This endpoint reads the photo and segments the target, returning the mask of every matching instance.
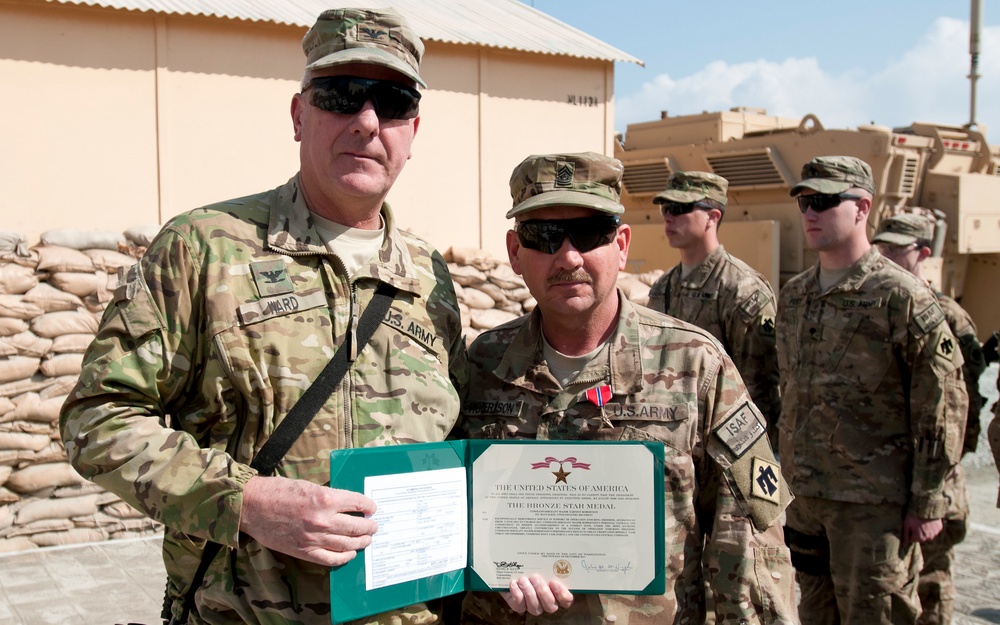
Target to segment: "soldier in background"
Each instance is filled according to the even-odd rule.
[[[724,178],[706,171],[674,172],[668,180],[667,188],[652,199],[659,204],[669,245],[680,252],[681,262],[658,279],[650,288],[649,307],[705,329],[721,342],[738,369],[753,400],[765,418],[773,448],[777,443],[777,420],[780,412],[779,383],[774,330],[776,297],[766,279],[750,266],[725,251],[718,238],[718,229],[725,213],[728,183]]]
[[[988,428],[988,439],[994,458],[997,469],[1000,470],[1000,399],[993,406],[994,416]],[[997,388],[1000,392],[1000,370],[998,370]],[[998,492],[997,507],[1000,508],[1000,488],[998,488]]]
[[[940,533],[949,503],[943,488],[960,457],[968,402],[962,373],[963,357],[931,290],[917,278],[883,257],[868,241],[866,229],[876,187],[868,164],[855,157],[831,156],[812,159],[802,168],[802,181],[790,190],[797,200],[807,245],[818,252],[819,264],[793,278],[781,290],[776,328],[783,401],[779,429],[783,473],[796,497],[786,514],[786,532],[801,593],[799,612],[805,625],[915,624],[920,610],[916,589],[920,558],[914,543],[929,541]]]
[[[921,544],[923,567],[920,572],[918,591],[922,611],[918,623],[922,625],[944,625],[951,624],[956,593],[951,571],[954,560],[954,546],[965,539],[969,522],[969,504],[964,470],[959,462],[945,481],[944,494],[949,503],[941,533],[933,539]],[[979,380],[986,366],[982,348],[977,336],[977,330],[970,316],[955,300],[939,292],[934,292],[949,327],[957,339],[964,361],[964,378],[969,401],[962,456],[976,450],[981,429],[979,421],[984,399],[979,392]],[[878,232],[872,241],[883,255],[925,282],[922,263],[930,256],[934,233],[934,221],[925,216],[913,213],[903,213],[884,220],[880,223]]]
[[[361,494],[328,488],[330,449],[444,440],[457,419],[466,363],[459,311],[446,263],[432,246],[400,229],[385,198],[409,157],[419,121],[419,65],[424,46],[400,15],[387,11],[339,9],[323,12],[302,40],[307,63],[301,91],[292,96],[291,114],[300,156],[300,171],[277,189],[199,209],[170,220],[119,287],[84,362],[81,378],[62,409],[61,432],[71,463],[80,473],[165,525],[163,552],[168,578],[165,618],[178,623],[330,623],[329,567],[345,563],[372,541],[374,502]],[[349,350],[351,368],[283,458],[274,476],[260,476],[250,463],[337,350]],[[370,342],[360,349],[355,338],[359,319],[384,283],[397,288],[390,315],[403,323],[379,322]],[[431,623],[440,616],[423,604],[366,619],[365,623]],[[208,540],[223,546],[197,588],[192,582]]]
[[[462,623],[489,625],[536,623],[651,625],[705,621],[705,570],[720,623],[795,623],[794,586],[788,552],[782,541],[779,518],[790,497],[783,484],[760,417],[733,364],[716,340],[705,330],[630,303],[616,287],[617,274],[626,266],[631,230],[619,219],[622,166],[618,160],[593,153],[530,156],[517,166],[510,179],[513,207],[506,216],[517,220],[505,238],[510,262],[539,304],[532,313],[481,334],[470,347],[470,382],[463,407],[462,432],[470,438],[558,440],[662,440],[666,449],[667,591],[661,596],[583,594],[575,598],[558,579],[545,580],[538,574],[513,580],[508,593],[472,593],[465,598]],[[510,413],[496,414],[497,405],[513,407]]]

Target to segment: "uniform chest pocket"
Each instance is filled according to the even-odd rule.
[[[855,312],[840,313],[846,322],[826,330],[835,335],[829,361],[830,370],[835,371],[839,377],[853,381],[860,388],[873,392],[883,380],[894,359],[890,340],[890,329],[879,317]]]

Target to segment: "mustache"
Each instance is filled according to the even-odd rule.
[[[588,284],[592,283],[592,278],[588,273],[581,269],[578,269],[574,271],[560,271],[547,278],[547,285],[550,285],[567,282],[583,282]]]

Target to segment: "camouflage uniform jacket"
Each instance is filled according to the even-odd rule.
[[[791,279],[781,290],[776,331],[782,386],[782,411],[779,428],[782,468],[792,490],[799,496],[868,504],[893,503],[908,506],[908,513],[924,519],[943,518],[948,504],[942,492],[944,480],[960,459],[968,402],[962,374],[963,357],[931,290],[911,274],[886,259],[873,247],[853,266],[843,280],[824,292],[819,291],[818,266]]]
[[[792,497],[782,482],[760,417],[728,356],[714,338],[702,329],[630,303],[619,290],[620,312],[618,325],[610,340],[609,359],[592,361],[565,390],[559,386],[543,359],[539,311],[485,332],[470,346],[470,381],[463,408],[462,431],[470,438],[520,438],[590,440],[656,440],[665,443],[667,592],[663,596],[579,595],[571,608],[543,618],[515,615],[497,593],[476,593],[467,598],[462,623],[587,623],[616,621],[616,625],[702,623],[705,605],[702,561],[706,554],[719,623],[789,623],[795,620],[793,572],[778,518]],[[612,395],[603,410],[587,399],[586,390],[610,384]],[[751,478],[766,473],[777,481]]]
[[[993,404],[994,415],[988,427],[987,434],[991,450],[993,454],[996,467],[1000,470],[1000,400]],[[1000,391],[1000,369],[998,369],[997,389]],[[998,492],[997,507],[1000,508],[1000,488],[998,488]]]
[[[985,400],[979,391],[979,380],[986,367],[982,346],[978,339],[976,326],[967,312],[953,299],[939,292],[934,293],[943,311],[947,324],[958,341],[959,347],[964,359],[963,372],[967,394],[969,399],[962,454],[976,451],[981,430],[980,413]],[[968,517],[969,507],[966,481],[961,463],[958,463],[946,479],[944,493],[949,503],[946,519],[963,519]]]
[[[776,298],[771,287],[761,274],[739,259],[728,254],[720,244],[686,278],[682,278],[680,264],[660,277],[650,288],[649,307],[705,329],[720,341],[736,365],[753,400],[767,419],[771,433],[776,437],[777,420],[780,413],[779,381],[774,330]]]
[[[321,244],[295,177],[271,191],[194,210],[167,222],[142,259],[121,282],[84,361],[81,377],[61,412],[61,431],[71,462],[79,472],[166,526],[163,551],[175,616],[208,539],[228,547],[214,561],[198,594],[194,623],[330,623],[328,569],[273,552],[238,531],[244,485],[254,474],[248,463],[350,333],[381,280],[399,288],[388,314],[337,389],[284,457],[276,475],[328,484],[330,449],[443,440],[457,420],[467,364],[454,288],[444,260],[429,245],[396,227],[388,204],[381,210],[387,233],[377,259],[348,279],[341,261]]]

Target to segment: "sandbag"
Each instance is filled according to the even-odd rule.
[[[503,263],[492,269],[487,273],[489,281],[504,289],[512,289],[525,288],[525,284],[523,278],[514,272],[509,264]]]
[[[97,267],[109,273],[117,275],[117,271],[119,267],[129,268],[138,261],[135,257],[118,252],[117,249],[112,250],[98,249],[86,249],[82,252],[89,257]]]
[[[36,357],[22,356],[12,356],[0,360],[0,384],[5,384],[29,378],[38,371],[41,359]]]
[[[8,505],[20,501],[21,496],[8,489],[4,486],[0,486],[0,505]],[[1,453],[11,453],[9,452],[0,452]]]
[[[42,357],[48,353],[53,343],[52,339],[37,336],[29,330],[10,336],[4,337],[0,337],[0,355],[7,355],[8,348],[14,350],[14,354],[25,356]]]
[[[28,320],[45,312],[39,307],[29,302],[25,302],[22,295],[6,294],[0,294],[0,316]]]
[[[4,530],[12,526],[14,519],[14,511],[12,506],[8,505],[2,505],[0,508],[0,536],[4,536]]]
[[[144,247],[148,247],[160,230],[161,226],[157,224],[150,224],[146,225],[139,225],[131,227],[124,231],[124,236],[126,240],[134,245]]]
[[[38,284],[39,280],[35,273],[34,269],[14,263],[0,264],[0,294],[23,294]]]
[[[68,311],[76,310],[83,307],[83,302],[80,297],[69,292],[58,289],[47,282],[41,282],[22,296],[23,301],[37,306],[45,312]]]
[[[61,442],[52,441],[47,447],[37,452],[33,452],[29,450],[24,450],[19,453],[20,461],[32,463],[39,463],[63,461],[67,461],[67,454]]]
[[[57,272],[50,275],[48,280],[55,288],[79,297],[83,298],[95,293],[102,288],[107,288],[107,275],[104,271],[88,273],[70,272]]]
[[[28,450],[36,452],[46,448],[50,444],[51,438],[47,435],[41,435],[16,432],[0,432],[0,449],[9,450]]]
[[[86,495],[80,497],[60,499],[51,499],[26,502],[16,513],[15,522],[20,525],[26,525],[36,521],[47,519],[68,519],[75,516],[91,515],[97,512],[97,495]]]
[[[9,416],[12,420],[36,422],[54,424],[58,419],[62,405],[65,401],[66,395],[43,399],[39,393],[29,392],[14,398],[15,408]]]
[[[37,271],[58,272],[76,272],[91,273],[95,271],[96,267],[91,259],[79,250],[63,246],[53,245],[42,245],[34,248],[39,257]]]
[[[13,421],[0,422],[0,431],[5,432],[19,432],[33,434],[40,434],[50,436],[54,433],[52,423],[42,423],[34,421],[20,420],[11,420]],[[3,472],[0,468],[0,477]]]
[[[0,466],[0,485],[4,484],[11,474],[13,470],[13,468],[9,466]]]
[[[13,253],[27,253],[27,239],[23,234],[12,231],[0,230],[0,252]]]
[[[106,230],[87,230],[64,228],[57,228],[45,231],[40,236],[41,243],[45,245],[60,246],[76,250],[94,249],[98,248],[103,249],[116,250],[119,243],[126,241],[122,234],[114,231]]]
[[[61,311],[57,312],[46,313],[32,320],[30,326],[33,332],[41,337],[53,338],[64,334],[83,333],[96,334],[98,327],[98,321],[91,313],[80,311]]]
[[[483,283],[487,281],[487,277],[485,273],[471,266],[463,265],[449,264],[448,267],[453,281],[464,286],[475,286]]]
[[[7,383],[0,384],[0,397],[14,397],[26,392],[38,391],[48,386],[53,383],[51,378],[44,376],[39,373],[29,378],[22,379]]]
[[[102,512],[119,519],[132,518],[142,518],[146,516],[143,512],[137,510],[122,500],[118,502],[102,507]]]
[[[66,531],[38,533],[31,535],[30,540],[40,547],[50,547],[88,543],[101,542],[107,540],[107,535],[98,529],[84,528],[74,528]]]
[[[87,482],[68,463],[58,462],[56,463],[36,464],[14,471],[7,480],[6,487],[13,491],[23,495],[38,491],[49,486],[61,487],[75,485]]]
[[[55,489],[52,496],[58,498],[75,497],[87,494],[96,494],[104,492],[102,488],[96,484],[89,481],[74,485]]]
[[[479,310],[473,309],[471,312],[471,327],[483,330],[490,329],[507,322],[518,318],[519,315],[506,311],[496,309],[488,310]]]
[[[37,549],[40,547],[26,537],[15,537],[13,538],[0,538],[0,553],[15,553]]]
[[[496,302],[492,297],[477,288],[471,287],[466,287],[464,293],[464,297],[463,302],[471,309],[478,309],[482,310],[494,308]]]
[[[50,384],[39,391],[39,396],[42,401],[53,398],[67,395],[75,386],[79,380],[79,376],[75,375],[69,375],[51,379]]]
[[[49,348],[52,353],[84,353],[96,336],[90,333],[75,333],[57,336],[52,340]]]
[[[82,369],[84,353],[64,353],[62,354],[57,354],[42,360],[39,369],[41,373],[49,377],[56,377],[68,375],[79,375]]]
[[[28,330],[29,326],[27,321],[20,319],[0,317],[0,337],[11,336]]]

